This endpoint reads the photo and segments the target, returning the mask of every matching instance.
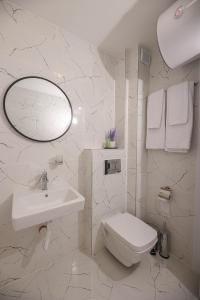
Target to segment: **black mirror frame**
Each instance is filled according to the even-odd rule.
[[[71,103],[68,97],[64,91],[56,84],[50,80],[42,77],[36,76],[25,76],[27,77],[22,77],[14,81],[7,89],[4,95],[3,100],[3,107],[4,113],[8,122],[11,126],[17,133],[30,140],[43,143],[54,141],[60,138],[66,134],[66,133],[70,128],[72,123],[73,117],[73,111]],[[63,134],[62,134],[56,138],[48,140],[39,140],[31,138],[25,135],[18,130],[11,122],[7,114],[6,109],[6,97],[9,91],[12,87],[14,85],[18,82],[25,79],[29,79],[31,78],[35,78],[44,80],[51,83],[52,84],[58,88],[64,95],[68,101],[70,107],[71,113],[71,120],[69,125]]]

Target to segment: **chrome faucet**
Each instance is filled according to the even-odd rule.
[[[47,190],[48,189],[47,185],[48,181],[47,172],[45,169],[42,174],[40,179],[41,187],[42,190]]]

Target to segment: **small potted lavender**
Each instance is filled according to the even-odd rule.
[[[116,141],[116,128],[112,128],[114,129],[111,129],[106,133],[105,138],[104,148],[109,148],[114,149],[112,148],[117,148]]]

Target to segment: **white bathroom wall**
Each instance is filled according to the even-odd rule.
[[[11,1],[0,1],[0,87],[1,107],[5,90],[15,80],[24,76],[35,75],[47,78],[58,84],[68,96],[72,104],[74,115],[73,124],[67,134],[58,140],[48,143],[39,143],[28,140],[16,133],[9,125],[1,109],[0,118],[0,296],[2,300],[20,297],[26,292],[26,299],[61,299],[66,289],[66,278],[59,271],[65,266],[71,266],[73,257],[84,239],[90,239],[86,232],[82,232],[84,218],[76,214],[59,219],[50,224],[52,232],[52,238],[47,252],[42,248],[43,237],[39,236],[37,227],[15,232],[12,227],[11,220],[11,201],[13,191],[21,189],[31,189],[38,188],[37,184],[39,176],[44,168],[48,170],[49,184],[54,185],[68,182],[77,188],[80,171],[79,159],[84,147],[100,148],[104,139],[105,131],[114,125],[114,109],[115,85],[114,80],[107,70],[112,66],[112,58],[106,57],[107,66],[102,63],[101,57],[96,48],[71,34],[21,8],[16,7]],[[57,154],[63,154],[64,164],[55,168],[51,163]]]
[[[125,126],[126,110],[125,112],[126,104],[126,100],[125,102],[126,96],[126,86],[125,65],[125,52],[120,54],[115,63],[115,115],[116,124],[117,136],[117,144],[118,148],[125,148]]]
[[[198,112],[199,100],[195,96],[194,111],[194,126],[191,150],[186,154],[170,153],[164,151],[154,150],[148,150],[148,166],[147,170],[148,174],[146,196],[146,220],[161,227],[164,220],[167,220],[167,225],[170,232],[171,246],[171,253],[177,257],[182,262],[191,267],[192,263],[193,237],[193,224],[195,212],[194,207],[195,170],[197,145],[197,136]],[[165,64],[160,55],[157,45],[152,51],[152,61],[150,69],[150,76],[149,93],[163,88],[165,89],[174,84],[187,80],[198,80],[198,62],[196,61],[183,67],[178,68],[175,70],[170,70]],[[170,205],[170,216],[164,217],[159,205],[157,198],[159,188],[164,185],[169,185],[173,191],[173,198]]]
[[[85,232],[89,230],[90,232],[90,239],[85,241],[85,249],[87,249],[90,254],[95,254],[102,249],[104,245],[103,240],[103,232],[101,226],[101,220],[118,212],[123,212],[125,208],[125,185],[126,181],[125,158],[125,151],[120,149],[96,149],[94,150],[86,149],[82,155],[81,159],[81,163],[84,167],[82,168],[84,175],[82,182],[82,188],[81,190],[86,199],[85,221],[84,226]],[[111,159],[121,159],[121,172],[113,174],[109,174],[105,175],[105,161]]]
[[[146,209],[146,204],[147,182],[147,161],[146,138],[146,110],[147,98],[149,91],[149,83],[150,65],[147,65],[142,62],[139,55],[138,64],[138,90],[137,99],[138,103],[137,116],[137,161],[136,192],[136,216],[142,219],[145,219]]]
[[[199,275],[200,273],[200,255],[199,257],[200,249],[200,239],[199,235],[200,225],[200,185],[199,186],[200,178],[200,167],[199,169],[200,161],[200,123],[199,125],[200,120],[198,117],[197,124],[197,154],[195,170],[196,177],[195,180],[195,186],[194,195],[195,199],[194,204],[194,209],[195,213],[194,220],[194,225],[193,252],[193,261],[192,259],[193,264],[193,268]],[[199,100],[197,101],[200,101],[200,84],[199,86],[200,80],[200,61],[199,63],[199,67],[198,84],[196,88],[198,94],[197,96]],[[200,115],[200,105],[197,106],[198,115]],[[200,281],[199,283],[199,289],[200,287]]]
[[[127,96],[128,100],[126,113],[127,123],[127,137],[126,135],[127,141],[126,145],[127,159],[127,211],[135,215],[136,213],[136,198],[137,170],[137,122],[138,100],[138,48],[134,46],[134,48],[126,50],[126,77],[127,91],[128,95]]]
[[[84,196],[85,200],[85,204],[84,209],[80,214],[80,223],[81,225],[80,232],[82,238],[83,236],[82,243],[83,241],[82,248],[86,254],[91,255],[92,253],[92,151],[88,150],[84,150],[81,154],[79,158],[79,189],[80,193]]]

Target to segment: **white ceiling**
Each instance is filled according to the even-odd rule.
[[[85,39],[100,47],[112,52],[116,52],[124,47],[131,47],[131,44],[138,42],[147,45],[151,44],[155,37],[155,26],[157,18],[161,11],[165,10],[175,0],[27,0],[12,0],[16,3],[23,7],[28,9],[52,22]]]
[[[131,48],[134,44],[146,46],[148,48],[152,48],[157,40],[156,28],[157,24],[157,20],[160,14],[168,8],[176,0],[138,0],[138,1],[133,8],[129,10],[126,14],[114,28],[101,43],[100,47],[105,48],[112,53],[116,53],[115,49],[120,49],[120,47]]]
[[[85,39],[90,41],[97,45],[105,38],[107,34],[118,22],[123,16],[134,4],[138,0],[27,0],[13,0],[23,7],[25,7],[55,23],[84,38]]]

